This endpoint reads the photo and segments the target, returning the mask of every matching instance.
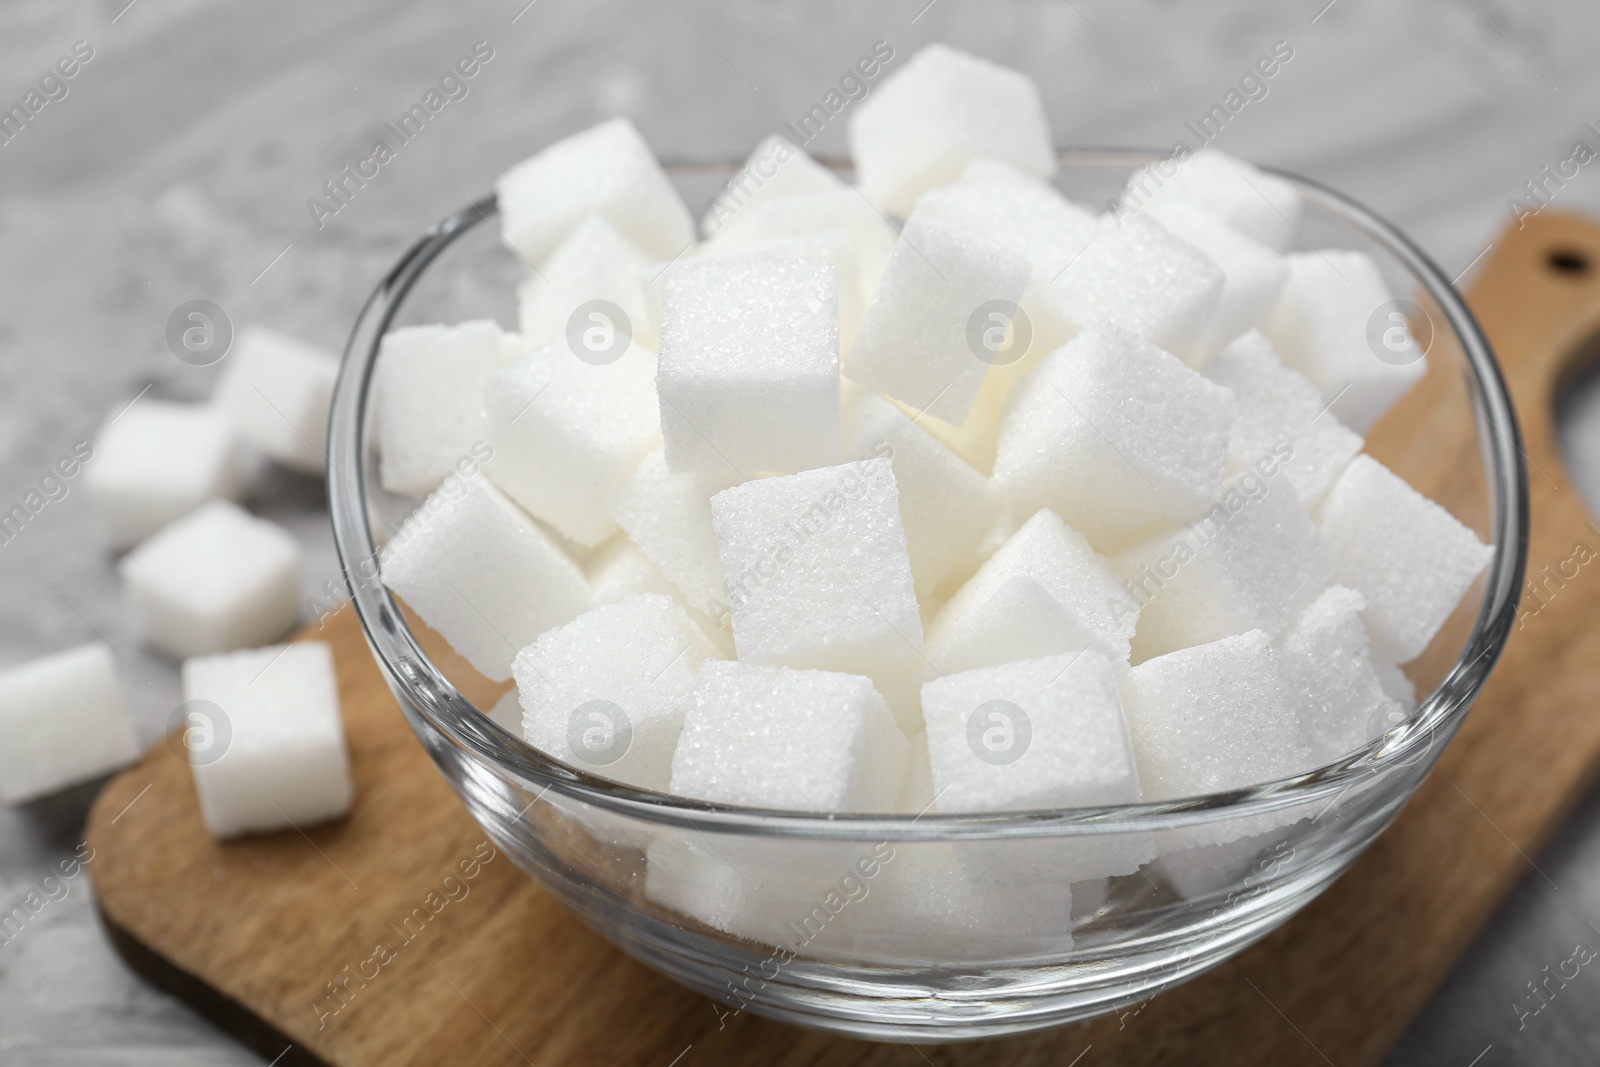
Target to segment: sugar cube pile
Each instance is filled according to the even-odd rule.
[[[504,239],[528,266],[514,333],[487,322],[397,330],[386,340],[375,393],[384,487],[426,500],[381,551],[382,578],[404,605],[489,679],[516,683],[491,712],[494,723],[585,774],[708,803],[838,814],[1070,809],[1183,798],[1300,775],[1355,753],[1403,718],[1417,694],[1405,669],[1439,637],[1493,556],[1477,534],[1363,451],[1365,434],[1429,368],[1378,262],[1364,252],[1305,249],[1296,184],[1214,150],[1180,154],[1135,173],[1105,214],[1072,202],[1051,184],[1055,155],[1039,92],[1024,75],[936,44],[885,77],[848,123],[857,186],[780,137],[765,138],[693,232],[687,207],[628,121],[615,118],[549,146],[498,181]],[[1260,821],[1198,833],[1042,842],[1024,849],[926,848],[884,883],[883,897],[936,940],[965,902],[1006,898],[1019,920],[1065,934],[1075,908],[1096,909],[1110,880],[1165,860],[1175,887],[1273,827]],[[738,862],[702,841],[668,834],[643,842],[651,898],[702,923],[745,935],[768,926],[756,887],[811,884],[782,854]],[[486,453],[469,474],[456,464],[482,441]]]

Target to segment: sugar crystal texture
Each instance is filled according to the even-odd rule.
[[[1146,166],[1131,177],[1122,197],[1121,212],[1130,213],[1148,209],[1158,218],[1168,206],[1180,204],[1206,212],[1268,248],[1279,252],[1289,247],[1302,206],[1301,196],[1292,184],[1225,153],[1206,148],[1188,157],[1165,160]]]
[[[889,74],[868,98],[858,104],[848,120],[850,149],[864,192],[888,211],[903,218],[909,215],[918,197],[928,189],[956,180],[969,161],[979,156],[1004,161],[1036,175],[1047,176],[1054,172],[1055,159],[1051,135],[1038,88],[1023,74],[941,44],[931,44]]]
[[[485,384],[489,375],[508,362],[508,338],[492,320],[478,320],[452,325],[403,326],[383,336],[372,389],[373,416],[380,457],[379,475],[385,491],[415,497],[426,496],[449,474],[471,474],[488,454],[488,425],[485,413]]]
[[[826,671],[801,670],[730,661],[709,661],[701,667],[694,684],[694,700],[672,762],[671,791],[679,795],[722,803],[823,812],[892,811],[905,771],[909,746],[884,701],[868,678]]]
[[[304,472],[321,474],[326,467],[326,445],[330,402],[339,365],[338,359],[331,353],[274,330],[252,325],[242,328],[225,362],[214,400],[233,419],[239,437],[278,463]]]
[[[1209,257],[1150,218],[1135,215],[1121,219],[1101,217],[1096,238],[1078,250],[1070,250],[1043,268],[1037,297],[1055,316],[1084,328],[1100,321],[1108,321],[1175,354],[1191,366],[1201,366],[1214,350],[1216,322],[1225,286],[1224,273]]]
[[[667,467],[678,472],[729,472],[746,479],[760,472],[792,472],[834,463],[839,457],[838,317],[835,273],[831,264],[811,259],[739,258],[710,259],[678,265],[669,275],[664,299],[660,368],[657,382]]]
[[[253,516],[227,501],[214,501],[164,529],[121,560],[118,569],[133,626],[148,645],[175,657],[230,651],[278,639],[300,620],[300,548],[288,532],[275,524]]]
[[[734,241],[712,242],[702,248],[701,258],[744,257],[821,260],[832,264],[835,271],[838,306],[840,349],[841,359],[848,354],[860,325],[865,302],[859,277],[860,264],[856,241],[843,229],[825,232],[773,238],[765,241]]]
[[[1285,484],[1243,479],[1228,488],[1204,515],[1181,528],[1156,535],[1121,552],[1113,562],[1141,605],[1133,648],[1136,661],[1258,629],[1274,637],[1333,580],[1337,565],[1310,518]]]
[[[1249,329],[1264,325],[1280,295],[1288,276],[1288,266],[1283,256],[1246,236],[1210,214],[1183,204],[1174,204],[1161,210],[1155,217],[1174,236],[1196,248],[1215,263],[1222,273],[1224,282],[1217,313],[1212,325],[1211,347],[1221,347]]]
[[[0,732],[6,739],[0,750],[0,800],[11,806],[90,780],[133,761],[141,748],[118,681],[110,647],[99,641],[23,663],[0,668]]]
[[[1220,495],[1234,408],[1231,393],[1181,364],[1174,356],[1112,325],[1087,328],[1065,346],[1046,356],[1013,398],[998,440],[994,476],[1009,505],[1025,515],[1048,506],[1101,551],[1111,551],[1158,525],[1177,523],[1198,516]]]
[[[1265,633],[1254,631],[1157,657],[1133,668],[1123,681],[1122,693],[1146,800],[1165,800],[1240,788],[1300,772],[1310,766],[1310,752],[1280,676],[1278,657]]]
[[[1289,280],[1264,330],[1288,366],[1308,376],[1341,421],[1363,434],[1427,372],[1420,342],[1411,335],[1409,322],[1395,304],[1373,258],[1359,251],[1332,251],[1289,255]]]
[[[812,194],[843,191],[846,185],[834,172],[819,164],[801,149],[782,137],[770,134],[753,149],[741,170],[726,184],[701,221],[702,232],[708,236],[714,234],[740,212],[768,201]]]
[[[1374,736],[1373,727],[1395,703],[1385,692],[1371,659],[1368,636],[1359,614],[1366,602],[1359,593],[1344,586],[1331,586],[1312,602],[1276,640],[1282,675],[1293,707],[1297,710],[1315,766],[1326,764],[1362,746]]]
[[[523,733],[530,744],[584,771],[646,789],[664,790],[668,787],[673,755],[686,713],[692,705],[695,672],[715,651],[681,606],[669,596],[645,593],[591,609],[565,625],[546,632],[518,653],[514,668],[523,714]]]
[[[1280,476],[1288,481],[1303,507],[1313,507],[1349,461],[1362,449],[1362,438],[1339,422],[1308,378],[1284,366],[1262,333],[1251,329],[1222,350],[1204,369],[1205,376],[1234,392],[1236,412],[1229,439],[1229,473],[1234,476],[1250,472],[1263,479]]]
[[[871,298],[898,240],[898,234],[880,212],[854,188],[841,189],[775,198],[748,205],[730,218],[702,248],[704,254],[721,254],[790,239],[845,232],[853,243],[857,256],[857,275],[863,302]]]
[[[1437,503],[1423,496],[1376,460],[1364,454],[1352,460],[1320,504],[1317,517],[1322,535],[1337,562],[1338,582],[1359,591],[1367,603],[1361,615],[1371,635],[1374,659],[1403,664],[1418,656],[1434,638],[1493,555],[1493,549],[1481,543],[1476,534]]]
[[[694,228],[688,210],[639,133],[626,118],[614,118],[556,142],[501,175],[495,185],[506,241],[525,259],[537,265],[558,246],[587,215],[600,214],[619,232],[659,260],[670,260],[694,242]]]
[[[910,562],[918,595],[925,596],[937,587],[964,554],[971,550],[995,513],[997,499],[989,480],[920,428],[894,405],[865,390],[847,389],[844,415],[845,451],[849,459],[888,457],[893,468]]]
[[[610,510],[617,522],[643,553],[680,592],[689,605],[712,616],[725,613],[722,571],[711,515],[711,496],[740,482],[735,473],[676,474],[668,469],[662,449],[649,454],[611,497]]]
[[[752,662],[868,675],[904,721],[915,722],[916,683],[910,675],[924,668],[921,625],[893,471],[887,459],[870,459],[742,484],[718,493],[710,501],[738,657]]]
[[[509,679],[515,653],[547,630],[567,622],[592,606],[592,593],[581,570],[537,523],[480,475],[448,484],[427,498],[384,549],[380,557],[383,582],[483,675],[498,682]]]
[[[193,771],[202,817],[211,835],[220,838],[308,826],[341,817],[349,811],[354,793],[340,712],[339,689],[330,647],[321,641],[301,643],[188,659],[182,669],[187,757]]]
[[[610,348],[613,335],[624,335],[651,349],[657,344],[655,323],[645,291],[645,271],[650,259],[638,245],[621,234],[600,214],[586,216],[535,273],[530,271],[518,289],[518,330],[534,345],[575,338],[591,347]],[[603,341],[595,344],[596,330]]]
[[[856,382],[957,426],[965,421],[995,355],[984,347],[984,331],[991,326],[990,309],[1002,315],[1020,299],[1031,272],[1028,260],[995,240],[938,216],[916,213],[909,219],[880,284],[866,310],[845,374]]]
[[[536,348],[517,362],[494,373],[486,382],[486,405],[493,456],[484,468],[492,481],[521,506],[585,548],[593,548],[619,530],[607,507],[608,498],[660,439],[654,377],[657,361],[651,350],[618,338],[618,350],[587,359],[571,351],[564,340]]]
[[[96,435],[92,447],[79,446],[57,471],[67,478],[82,468],[86,487],[111,548],[127,548],[210,500],[233,497],[239,490],[243,469],[238,441],[229,418],[215,407],[176,404],[142,398],[112,414]]]
[[[927,631],[928,656],[939,671],[954,672],[1094,648],[1114,660],[1126,661],[1139,610],[1106,559],[1095,553],[1083,536],[1065,525],[1055,513],[1043,508],[1004,542],[942,608]]]

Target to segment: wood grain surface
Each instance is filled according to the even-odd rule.
[[[721,1026],[710,1002],[647,970],[586,929],[500,855],[481,863],[485,837],[429,762],[389,696],[348,609],[318,635],[334,645],[357,791],[353,814],[337,825],[217,845],[203,833],[187,765],[165,746],[113,781],[97,800],[87,831],[101,916],[130,964],[281,1064],[646,1064],[1098,1064],[1379,1062],[1587,785],[1600,762],[1600,722],[1587,703],[1600,681],[1600,631],[1584,598],[1553,585],[1528,611],[1478,704],[1411,804],[1346,875],[1290,922],[1236,959],[1127,1013],[1037,1034],[969,1045],[908,1047],[848,1041],[742,1015]],[[1549,211],[1506,233],[1485,262],[1470,299],[1502,360],[1523,424],[1532,479],[1531,579],[1600,538],[1563,474],[1552,418],[1552,392],[1600,338],[1600,227]],[[1379,457],[1424,449],[1430,474],[1418,487],[1446,499],[1465,491],[1476,445],[1466,427],[1438,416],[1459,384],[1442,360],[1370,441]],[[347,977],[454,873],[457,887],[370,980]]]

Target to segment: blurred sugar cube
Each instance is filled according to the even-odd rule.
[[[289,468],[320,475],[326,467],[326,445],[330,403],[339,365],[337,356],[278,331],[253,325],[242,328],[226,362],[213,399],[234,421],[240,437],[269,458]]]
[[[6,740],[0,747],[0,800],[14,806],[92,779],[132,762],[139,755],[140,743],[126,708],[109,646],[98,641],[0,670],[0,732]]]

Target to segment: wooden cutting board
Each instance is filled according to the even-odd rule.
[[[591,932],[499,855],[445,899],[443,879],[486,851],[485,837],[429,762],[389,696],[348,609],[317,635],[334,645],[357,792],[353,814],[337,825],[217,845],[203,831],[187,766],[165,745],[111,782],[95,804],[88,831],[98,903],[113,943],[135,969],[280,1065],[540,1064],[848,1064],[1275,1064],[1324,1060],[1346,1067],[1380,1061],[1529,863],[1600,766],[1600,718],[1590,708],[1600,682],[1600,639],[1585,571],[1526,618],[1473,712],[1411,804],[1350,872],[1290,922],[1240,957],[1123,1015],[1001,1041],[916,1048],[842,1040],[741,1014],[722,1025],[712,1003],[637,964]],[[1525,429],[1534,513],[1529,575],[1568,559],[1577,543],[1600,544],[1562,464],[1552,417],[1552,393],[1600,334],[1600,226],[1548,212],[1507,233],[1486,259],[1471,299],[1503,362]],[[1459,384],[1441,362],[1371,443],[1380,456],[1423,450],[1435,474],[1418,487],[1446,499],[1460,494],[1476,443],[1431,415]],[[421,905],[446,901],[371,981],[347,983],[344,1000],[330,997],[331,987]]]

